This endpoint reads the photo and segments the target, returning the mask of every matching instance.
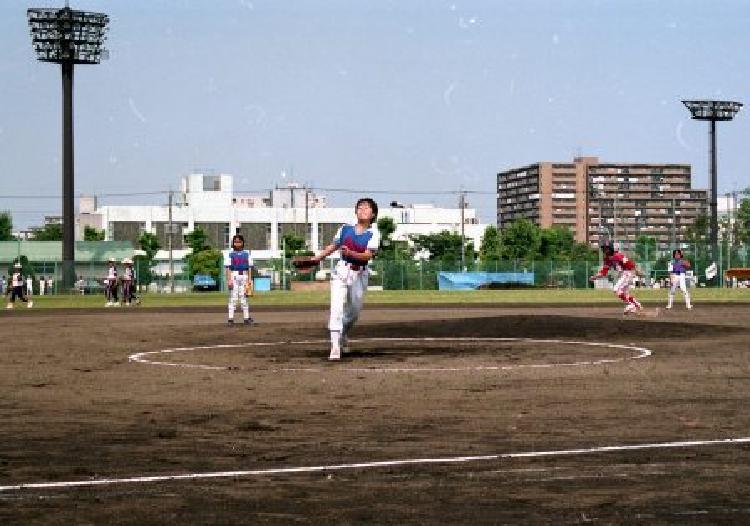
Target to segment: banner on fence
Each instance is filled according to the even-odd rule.
[[[534,286],[534,272],[438,272],[438,282],[439,290],[474,290],[486,287],[509,285],[513,285]]]

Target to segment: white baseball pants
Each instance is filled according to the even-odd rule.
[[[690,295],[686,283],[686,275],[681,273],[679,274],[670,274],[671,285],[668,298],[668,307],[671,309],[677,288],[681,290],[687,307],[690,308],[691,304],[690,299]]]
[[[340,260],[335,267],[331,277],[330,285],[331,291],[331,298],[329,328],[334,339],[334,332],[339,333],[349,331],[358,318],[363,305],[364,295],[368,285],[369,277],[369,271],[365,268],[358,270],[352,270],[346,262]]]
[[[233,287],[230,291],[228,310],[228,319],[234,320],[235,306],[239,299],[243,314],[243,319],[249,319],[249,307],[246,295],[245,296],[246,285],[249,278],[249,274],[232,274]]]

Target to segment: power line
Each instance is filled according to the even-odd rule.
[[[80,198],[89,197],[126,197],[152,195],[165,195],[170,193],[167,189],[162,191],[136,192],[106,193],[97,193],[79,194],[74,197]],[[58,199],[62,198],[62,195],[0,195],[0,199]]]

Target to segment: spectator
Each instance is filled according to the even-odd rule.
[[[39,295],[42,296],[45,294],[45,289],[46,281],[44,277],[45,276],[40,276],[39,281]]]
[[[0,280],[0,295],[3,295],[5,292],[7,284],[6,277],[5,278],[4,274]]]
[[[30,275],[26,280],[26,293],[27,297],[31,297],[33,294],[33,279]]]
[[[51,295],[53,294],[53,286],[54,282],[52,276],[50,276],[47,280],[47,287],[46,289],[48,294]]]

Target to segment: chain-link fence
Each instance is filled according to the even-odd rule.
[[[462,266],[459,261],[419,260],[387,260],[376,258],[370,265],[370,286],[387,290],[439,290],[441,273],[488,273],[492,275],[478,288],[587,288],[592,286],[588,278],[599,270],[601,261],[557,261],[551,260],[471,261]],[[149,262],[141,257],[136,257],[134,267],[138,293],[183,293],[200,290],[227,290],[224,273],[219,259],[209,279],[204,280],[199,287],[188,261],[174,261],[170,266],[164,262]],[[33,295],[63,294],[68,293],[104,295],[104,282],[108,265],[107,260],[76,262],[76,286],[70,291],[61,290],[62,278],[62,263],[58,261],[34,261],[29,259],[24,261],[24,275],[30,278]],[[707,278],[707,269],[714,263],[706,247],[684,248],[685,257],[692,263],[691,283],[696,286],[718,287],[750,286],[750,281],[739,279],[725,279],[725,269],[750,268],[750,250],[745,246],[734,246],[730,251],[726,245],[721,247],[719,257],[715,263],[715,278]],[[336,260],[332,259],[323,262],[318,272],[298,276],[292,269],[291,259],[277,259],[255,260],[254,276],[265,279],[271,289],[289,290],[319,284],[329,279]],[[639,283],[644,286],[665,286],[668,279],[667,265],[671,257],[671,253],[662,253],[637,261],[645,276]],[[0,273],[7,283],[12,273],[13,261],[0,262]],[[124,265],[117,261],[118,273],[122,275]],[[174,279],[170,278],[170,269],[174,270]]]

